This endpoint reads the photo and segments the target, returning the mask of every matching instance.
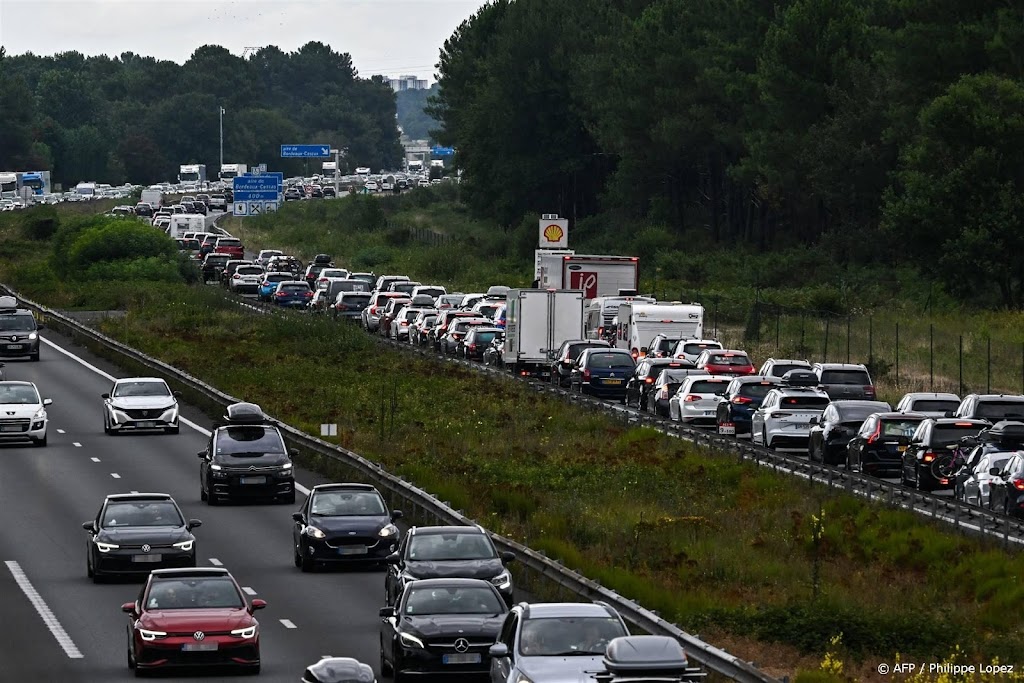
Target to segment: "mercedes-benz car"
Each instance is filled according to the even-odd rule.
[[[232,575],[224,568],[159,569],[150,573],[136,600],[122,605],[122,609],[129,617],[127,628],[127,665],[139,675],[147,671],[185,667],[234,667],[255,674],[260,670],[260,642],[259,623],[253,616],[255,611],[266,607],[267,603],[258,598],[248,602]]]
[[[168,493],[140,493],[136,494],[113,494],[106,497],[94,519],[84,522],[82,526],[89,534],[87,545],[87,575],[97,584],[108,576],[127,575],[145,575],[157,568],[170,567],[194,567],[196,562],[195,536],[190,532],[203,524],[199,519],[186,519],[178,505]]]
[[[172,392],[164,379],[152,377],[134,377],[116,380],[110,392],[102,394],[104,402],[104,432],[109,435],[126,431],[145,430],[162,430],[168,433],[179,433],[179,410],[177,400],[181,392]]]
[[[314,486],[299,511],[293,514],[294,564],[306,573],[321,564],[364,562],[382,562],[397,549],[400,533],[394,522],[403,516],[401,510],[389,510],[384,498],[373,485],[357,483],[333,483]]]
[[[476,674],[486,674],[490,667],[489,649],[496,639],[508,608],[496,588],[487,581],[476,579],[433,579],[408,583],[394,605],[381,608],[380,667],[384,674],[392,674],[396,683],[408,680],[407,674],[437,674],[442,676]]]
[[[29,440],[34,446],[47,446],[47,427],[48,421],[46,407],[52,404],[52,399],[42,398],[35,383],[23,381],[0,381],[0,442],[19,441]]]

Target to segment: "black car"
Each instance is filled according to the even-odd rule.
[[[30,310],[18,308],[16,298],[12,296],[0,296],[0,357],[29,357],[31,361],[38,361],[40,357],[39,345],[40,347],[39,330],[43,327],[43,323],[37,322],[33,314]]]
[[[950,417],[986,420],[991,423],[1006,420],[1019,420],[1024,419],[1024,396],[1016,395],[978,394],[971,394],[963,398],[958,408]]]
[[[161,493],[108,494],[94,519],[83,523],[83,528],[91,535],[87,544],[87,575],[97,584],[107,577],[124,575],[147,576],[153,569],[175,567],[194,567],[196,563],[195,537],[190,531],[203,523],[197,519],[186,520],[179,507],[170,495]]]
[[[1009,460],[1001,466],[992,467],[988,473],[993,477],[989,482],[989,509],[1017,518],[1024,517],[1024,454],[1017,452],[1011,456]]]
[[[933,464],[942,457],[952,454],[963,437],[976,436],[982,430],[990,426],[987,421],[961,418],[941,418],[923,420],[915,432],[907,449],[902,455],[900,474],[902,485],[913,486],[923,491],[931,491],[937,488],[950,488],[954,486],[953,479],[942,479],[935,476]]]
[[[727,388],[722,401],[716,408],[716,418],[717,430],[720,435],[736,436],[742,434],[750,434],[753,414],[760,406],[766,395],[771,389],[782,385],[781,379],[777,377],[757,375],[735,377]]]
[[[911,438],[918,427],[928,417],[914,413],[880,412],[869,416],[847,445],[846,468],[852,471],[859,471],[878,476],[897,472],[901,469],[902,455],[909,447]]]
[[[204,283],[212,281],[220,281],[220,275],[228,261],[232,260],[230,254],[215,254],[209,253],[205,257],[202,264],[201,270]]]
[[[400,510],[390,511],[382,496],[372,485],[355,483],[318,484],[310,492],[300,510],[292,515],[295,524],[293,530],[294,564],[304,572],[310,571],[320,564],[363,562],[367,561],[381,563],[396,550],[400,533],[394,522],[403,516]]]
[[[393,605],[409,582],[423,579],[444,578],[470,578],[487,580],[498,590],[507,604],[512,604],[513,590],[512,576],[505,565],[516,558],[512,552],[498,553],[490,537],[481,526],[434,526],[430,527],[413,527],[402,539],[398,551],[387,557],[389,566],[385,581],[385,592],[388,604]]]
[[[456,355],[462,355],[464,359],[482,360],[485,351],[497,337],[501,336],[503,340],[503,331],[499,328],[490,327],[483,325],[481,326],[471,327],[467,332],[465,337],[459,343],[456,349]]]
[[[582,351],[588,348],[607,348],[611,346],[609,342],[595,339],[586,340],[568,340],[563,343],[553,357],[550,372],[551,383],[561,386],[568,386],[573,366]]]
[[[415,581],[407,584],[392,606],[381,608],[380,667],[383,674],[392,674],[396,683],[408,680],[407,674],[429,674],[450,675],[487,674],[490,669],[489,649],[496,639],[508,608],[498,591],[487,580],[455,578]]]
[[[845,462],[848,443],[859,430],[869,415],[880,412],[888,412],[892,410],[891,406],[884,402],[864,400],[837,400],[831,402],[825,409],[820,417],[811,417],[811,426],[809,431],[808,456],[810,460],[834,465]]]
[[[663,357],[653,357],[649,356],[639,361],[632,375],[626,383],[626,391],[623,401],[624,405],[637,407],[640,411],[645,411],[648,406],[648,395],[653,387],[655,380],[663,369],[685,369],[695,367],[692,363],[683,359],[678,359]]]
[[[237,403],[227,407],[226,425],[217,426],[212,433],[207,448],[199,452],[200,466],[201,499],[212,506],[225,501],[264,499],[293,504],[295,500],[294,472],[291,459],[297,452],[287,450],[280,431],[269,423],[259,406],[251,403]]]
[[[484,364],[499,368],[503,368],[503,356],[505,335],[503,331],[495,335],[490,344],[485,348],[481,359]]]

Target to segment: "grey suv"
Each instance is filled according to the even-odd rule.
[[[533,683],[560,683],[564,681],[588,680],[586,672],[601,669],[603,656],[609,643],[615,638],[629,635],[627,627],[619,614],[605,602],[588,603],[521,603],[512,608],[502,625],[496,642],[489,650],[491,660],[490,683],[516,683],[527,680]]]
[[[825,390],[831,400],[875,400],[876,394],[874,384],[866,367],[862,364],[834,363],[814,363],[813,372],[817,375],[820,387]]]
[[[780,359],[768,358],[762,365],[757,374],[766,377],[776,377],[781,379],[789,370],[800,369],[813,370],[811,363],[805,360]]]
[[[951,417],[986,420],[993,423],[1003,420],[1024,420],[1024,396],[1016,395],[981,394],[972,394],[964,397],[959,406]]]
[[[28,357],[33,361],[39,361],[39,336],[38,331],[44,325],[37,322],[31,311],[17,308],[17,303],[15,297],[3,296],[0,299],[0,357]]]

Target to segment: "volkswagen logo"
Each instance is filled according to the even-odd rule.
[[[201,631],[196,631],[193,635],[194,639],[197,641],[202,641],[205,637],[205,633]]]
[[[142,552],[145,553],[149,553],[152,547],[148,544],[143,544],[141,547]]]
[[[457,652],[463,653],[469,650],[469,643],[467,639],[463,638],[458,638],[455,642],[454,646]]]

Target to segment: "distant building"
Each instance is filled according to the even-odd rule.
[[[425,90],[429,89],[428,81],[424,79],[419,79],[414,75],[403,75],[396,78],[388,78],[389,84],[395,92],[410,90]]]

